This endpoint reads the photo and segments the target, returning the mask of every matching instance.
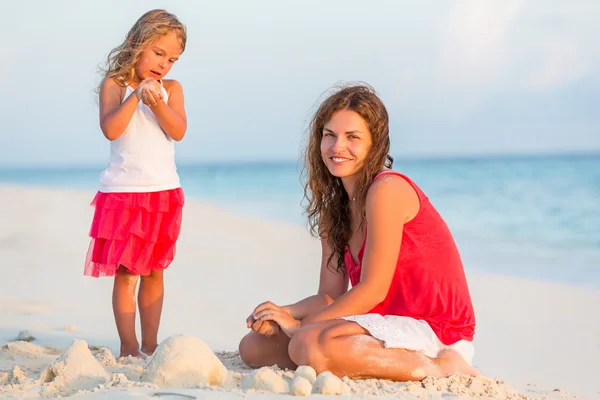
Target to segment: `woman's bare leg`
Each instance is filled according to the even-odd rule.
[[[254,368],[277,365],[281,368],[295,369],[296,365],[291,360],[288,354],[288,348],[290,340],[288,336],[281,331],[270,337],[251,331],[241,339],[239,346],[239,350],[240,356],[245,364],[249,367]]]
[[[437,358],[430,358],[418,352],[402,349],[394,349],[384,348],[380,341],[370,336],[368,332],[357,323],[343,320],[333,320],[317,323],[303,328],[294,335],[289,346],[289,356],[296,365],[310,365],[318,372],[329,371],[340,377],[345,376],[354,379],[366,379],[370,378],[400,381],[419,381],[428,376],[437,377],[445,377],[455,374],[479,375],[456,351],[446,350],[440,352]]]
[[[114,316],[120,341],[120,357],[130,356],[140,357],[144,356],[140,352],[135,330],[136,308],[136,302],[135,293],[138,279],[137,275],[130,274],[126,268],[122,266],[117,271],[114,280],[113,293],[112,300]]]
[[[163,306],[164,294],[164,287],[163,270],[153,270],[150,275],[141,277],[140,287],[138,294],[138,300],[140,315],[142,342],[141,351],[147,355],[151,355],[155,350],[158,345],[158,333]]]

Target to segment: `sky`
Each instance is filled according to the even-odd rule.
[[[393,156],[404,157],[573,152],[600,152],[600,49],[595,38],[600,37],[600,1],[594,0],[571,2],[543,0],[515,1],[348,0],[158,1],[143,0],[90,2],[37,0],[28,2],[10,1],[0,28],[2,55],[0,59],[0,165],[95,165],[107,162],[109,144],[100,131],[94,90],[101,78],[97,70],[110,50],[119,44],[138,17],[151,8],[164,8],[176,14],[188,28],[188,47],[167,78],[180,80],[184,89],[189,126],[185,139],[176,145],[177,162],[245,161],[250,160],[295,160],[299,156],[310,116],[327,90],[339,82],[366,82],[377,90],[389,111]]]

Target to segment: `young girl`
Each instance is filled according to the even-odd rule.
[[[307,211],[312,233],[320,236],[322,244],[322,261],[318,293],[295,304],[281,307],[269,301],[257,306],[246,322],[252,331],[241,340],[239,348],[242,359],[252,368],[275,364],[292,369],[298,365],[311,365],[318,373],[327,370],[341,377],[386,379],[402,381],[423,379],[427,376],[442,377],[457,373],[478,375],[472,365],[475,317],[460,256],[449,229],[428,198],[410,178],[391,170],[393,160],[389,155],[388,116],[385,106],[369,86],[347,86],[333,94],[321,104],[311,122],[309,143],[305,152],[308,177],[304,193],[308,199]]]
[[[90,231],[91,241],[83,274],[94,277],[114,276],[112,302],[115,320],[120,340],[120,356],[133,356],[142,357],[153,353],[156,347],[163,300],[163,272],[174,259],[176,242],[180,232],[184,197],[174,159],[174,141],[180,141],[186,132],[187,124],[182,86],[177,81],[164,79],[185,48],[187,36],[185,26],[173,15],[163,10],[152,10],[141,16],[128,33],[123,43],[110,52],[104,77],[99,89],[100,128],[110,143],[110,155],[108,165],[101,175],[99,190],[92,202],[95,212]],[[142,339],[141,350],[135,331],[136,305],[135,293],[138,279],[141,275],[138,296]]]

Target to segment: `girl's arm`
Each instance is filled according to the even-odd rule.
[[[119,86],[113,78],[105,78],[101,85],[99,95],[100,111],[99,116],[101,129],[104,135],[107,139],[112,141],[118,139],[123,133],[127,127],[137,107],[139,100],[137,94],[137,90],[122,103],[123,91],[123,87]]]
[[[388,293],[395,271],[401,244],[404,223],[416,214],[414,210],[418,210],[419,202],[417,194],[407,181],[396,175],[387,179],[381,179],[375,182],[369,190],[366,205],[366,216],[368,224],[368,231],[360,282],[323,310],[303,320],[302,326],[321,321],[334,319],[345,316],[365,314],[384,300]]]
[[[165,88],[169,94],[168,100],[168,104],[163,101],[158,101],[156,105],[150,106],[158,122],[165,133],[174,140],[178,141],[182,140],[187,129],[187,119],[184,104],[184,98],[183,89],[180,83],[174,80],[163,81]]]
[[[301,320],[325,308],[347,291],[349,279],[347,275],[342,272],[333,271],[327,267],[327,261],[332,251],[326,240],[322,238],[321,242],[322,248],[322,260],[321,265],[319,286],[317,294],[304,299],[294,304],[282,307],[291,314],[294,319]],[[335,257],[331,260],[334,268],[337,264],[337,261]]]

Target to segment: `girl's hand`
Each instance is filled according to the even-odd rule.
[[[155,88],[158,83],[156,80],[151,79],[147,78],[140,82],[134,91],[134,93],[138,99],[138,100],[142,100],[142,90],[148,88]]]
[[[148,78],[140,82],[138,86],[134,92],[138,99],[150,107],[158,103],[158,99],[162,99],[163,97],[160,83],[154,79]]]
[[[271,302],[267,302],[258,306],[251,317],[256,321],[263,321],[261,322],[271,321],[277,324],[286,335],[291,338],[301,326],[301,322],[293,318],[285,308],[278,306]]]
[[[153,107],[157,105],[159,101],[162,101],[162,95],[159,95],[155,90],[147,88],[143,88],[141,92],[141,96],[140,96],[143,103],[152,108]]]

